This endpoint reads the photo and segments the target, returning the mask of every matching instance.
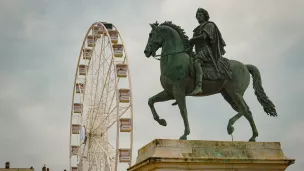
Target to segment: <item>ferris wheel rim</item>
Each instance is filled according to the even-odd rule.
[[[133,96],[132,85],[132,81],[129,81],[129,86],[131,91],[130,92],[130,105],[131,115],[130,117],[132,121],[131,123],[131,127],[133,128],[133,119],[134,119],[133,112]],[[124,45],[124,49],[123,49],[126,56],[126,63],[129,67],[130,69],[130,65],[128,55],[126,49],[127,49],[124,42],[123,37],[122,37],[120,32],[117,28],[117,31],[123,45]],[[131,141],[130,148],[131,152],[133,152],[133,129],[132,129],[131,133],[130,137]],[[128,70],[128,74],[129,80],[132,80],[129,68]],[[132,161],[132,154],[130,157],[131,163]],[[115,27],[116,29],[116,26]]]
[[[85,47],[86,42],[89,34],[90,32],[97,23],[102,24],[104,28],[106,28],[104,25],[104,23],[99,21],[92,24],[85,35],[78,58],[78,60],[75,75],[73,90],[72,104],[71,113],[70,125],[72,125],[73,110],[73,106],[75,97],[75,92],[78,75],[77,73],[79,69],[79,65],[83,54],[83,50]],[[130,93],[130,105],[129,107],[131,111],[132,128],[133,126],[133,100],[132,91],[131,76],[129,68],[128,70],[128,74]],[[124,60],[125,60],[124,63],[126,63],[129,67],[128,57],[123,39],[120,32],[115,25],[111,23],[112,25],[116,30],[123,46],[124,47],[123,50],[125,55]],[[113,61],[115,57],[114,56],[113,43],[112,43],[110,38],[111,38],[109,34],[108,29],[103,30],[105,31],[106,35],[110,40],[110,43],[109,41],[112,56],[111,61]],[[131,143],[130,148],[130,149],[132,153],[133,145],[133,128],[131,132],[130,143]],[[70,148],[70,161],[72,156],[71,151],[71,141],[72,131],[70,127],[70,144],[69,142]],[[118,90],[117,83],[115,83],[116,94],[118,94]],[[117,163],[118,157],[116,157],[116,158],[115,167],[117,167]],[[115,82],[117,79],[117,75],[115,74]],[[118,148],[116,148],[116,156],[117,156],[118,153],[117,152]],[[113,63],[110,65],[114,65],[114,63]],[[71,162],[70,164],[70,169],[71,167]],[[131,154],[131,158],[132,160],[132,156]],[[119,120],[115,121],[118,122],[118,121]],[[132,162],[132,161],[133,160],[129,161]],[[116,71],[114,71],[115,72],[116,74]],[[116,142],[118,141],[117,139]]]

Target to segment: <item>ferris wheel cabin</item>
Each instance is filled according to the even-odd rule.
[[[82,104],[78,103],[74,103],[73,107],[74,113],[81,113],[82,111]]]
[[[79,66],[79,75],[86,75],[87,74],[88,66],[83,64],[82,64],[80,65]]]
[[[119,89],[119,99],[121,103],[129,103],[130,101],[130,90],[128,89]]]
[[[87,37],[87,41],[88,47],[93,47],[97,44],[95,44],[98,38],[96,37],[93,36],[95,35],[88,35]]]
[[[127,77],[128,71],[128,65],[126,64],[116,64],[117,76],[118,77],[123,78]]]
[[[119,149],[119,158],[120,162],[126,162],[126,163],[130,162],[131,157],[131,153],[130,149]]]
[[[130,132],[132,130],[132,126],[131,122],[132,122],[130,118],[121,118],[120,121],[120,132]]]
[[[114,44],[113,47],[114,52],[114,56],[117,57],[121,58],[123,55],[123,45],[121,44]]]
[[[80,146],[74,145],[71,146],[71,151],[73,155],[77,155],[79,147]]]
[[[72,124],[72,134],[80,134],[80,130],[81,126],[80,124]]]
[[[91,60],[93,50],[88,48],[84,48],[83,51],[83,59],[87,60]]]
[[[111,42],[114,44],[118,43],[118,32],[115,30],[108,30],[109,36],[110,34]]]
[[[76,93],[84,93],[85,87],[86,86],[82,83],[76,83]]]

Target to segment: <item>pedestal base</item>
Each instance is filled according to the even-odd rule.
[[[138,150],[137,160],[135,165],[127,169],[129,171],[185,171],[189,170],[194,171],[284,171],[289,165],[294,163],[295,159],[290,159],[284,156],[279,142],[234,142],[212,141],[190,140],[179,140],[157,139]]]

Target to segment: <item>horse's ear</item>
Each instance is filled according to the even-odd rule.
[[[159,31],[159,30],[158,26],[157,26],[153,24],[149,24],[152,28],[153,30],[158,31]]]
[[[151,29],[156,29],[158,27],[153,24],[148,24],[153,28]]]

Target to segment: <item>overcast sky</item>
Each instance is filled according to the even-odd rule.
[[[183,132],[183,123],[177,107],[171,107],[172,101],[155,105],[159,115],[167,120],[168,126],[163,128],[154,121],[147,103],[148,98],[162,90],[159,80],[160,72],[158,61],[145,58],[143,51],[151,28],[148,24],[157,21],[162,22],[170,20],[184,28],[188,36],[192,36],[192,31],[197,25],[195,13],[199,6],[209,10],[210,20],[215,22],[219,28],[227,44],[225,57],[256,65],[261,72],[264,88],[267,94],[276,106],[279,117],[273,118],[266,115],[255,97],[251,83],[244,97],[252,111],[259,133],[258,141],[273,141],[280,142],[286,156],[296,159],[296,163],[286,170],[291,171],[300,171],[304,167],[303,150],[304,141],[303,132],[304,126],[303,101],[304,91],[302,87],[303,83],[304,65],[303,51],[304,41],[304,17],[303,13],[304,1],[300,0],[269,0],[265,1],[241,0],[219,1],[193,0],[189,1],[181,0],[155,0],[151,1],[133,0],[110,1],[98,0],[67,0],[63,1],[45,0],[0,0],[0,50],[1,54],[0,71],[1,84],[0,95],[0,167],[4,167],[4,162],[8,160],[12,162],[12,167],[28,167],[33,166],[39,171],[44,163],[53,170],[59,171],[68,168],[69,119],[70,114],[72,90],[78,54],[86,31],[94,21],[106,21],[114,23],[119,29],[126,43],[132,77],[135,121],[134,142],[134,160],[139,148],[156,138],[179,138]],[[188,111],[191,133],[188,139],[212,140],[221,140],[230,141],[231,137],[226,133],[226,127],[229,119],[236,114],[220,95],[201,98],[187,98]],[[247,141],[252,135],[249,123],[244,117],[235,122],[234,140]]]

